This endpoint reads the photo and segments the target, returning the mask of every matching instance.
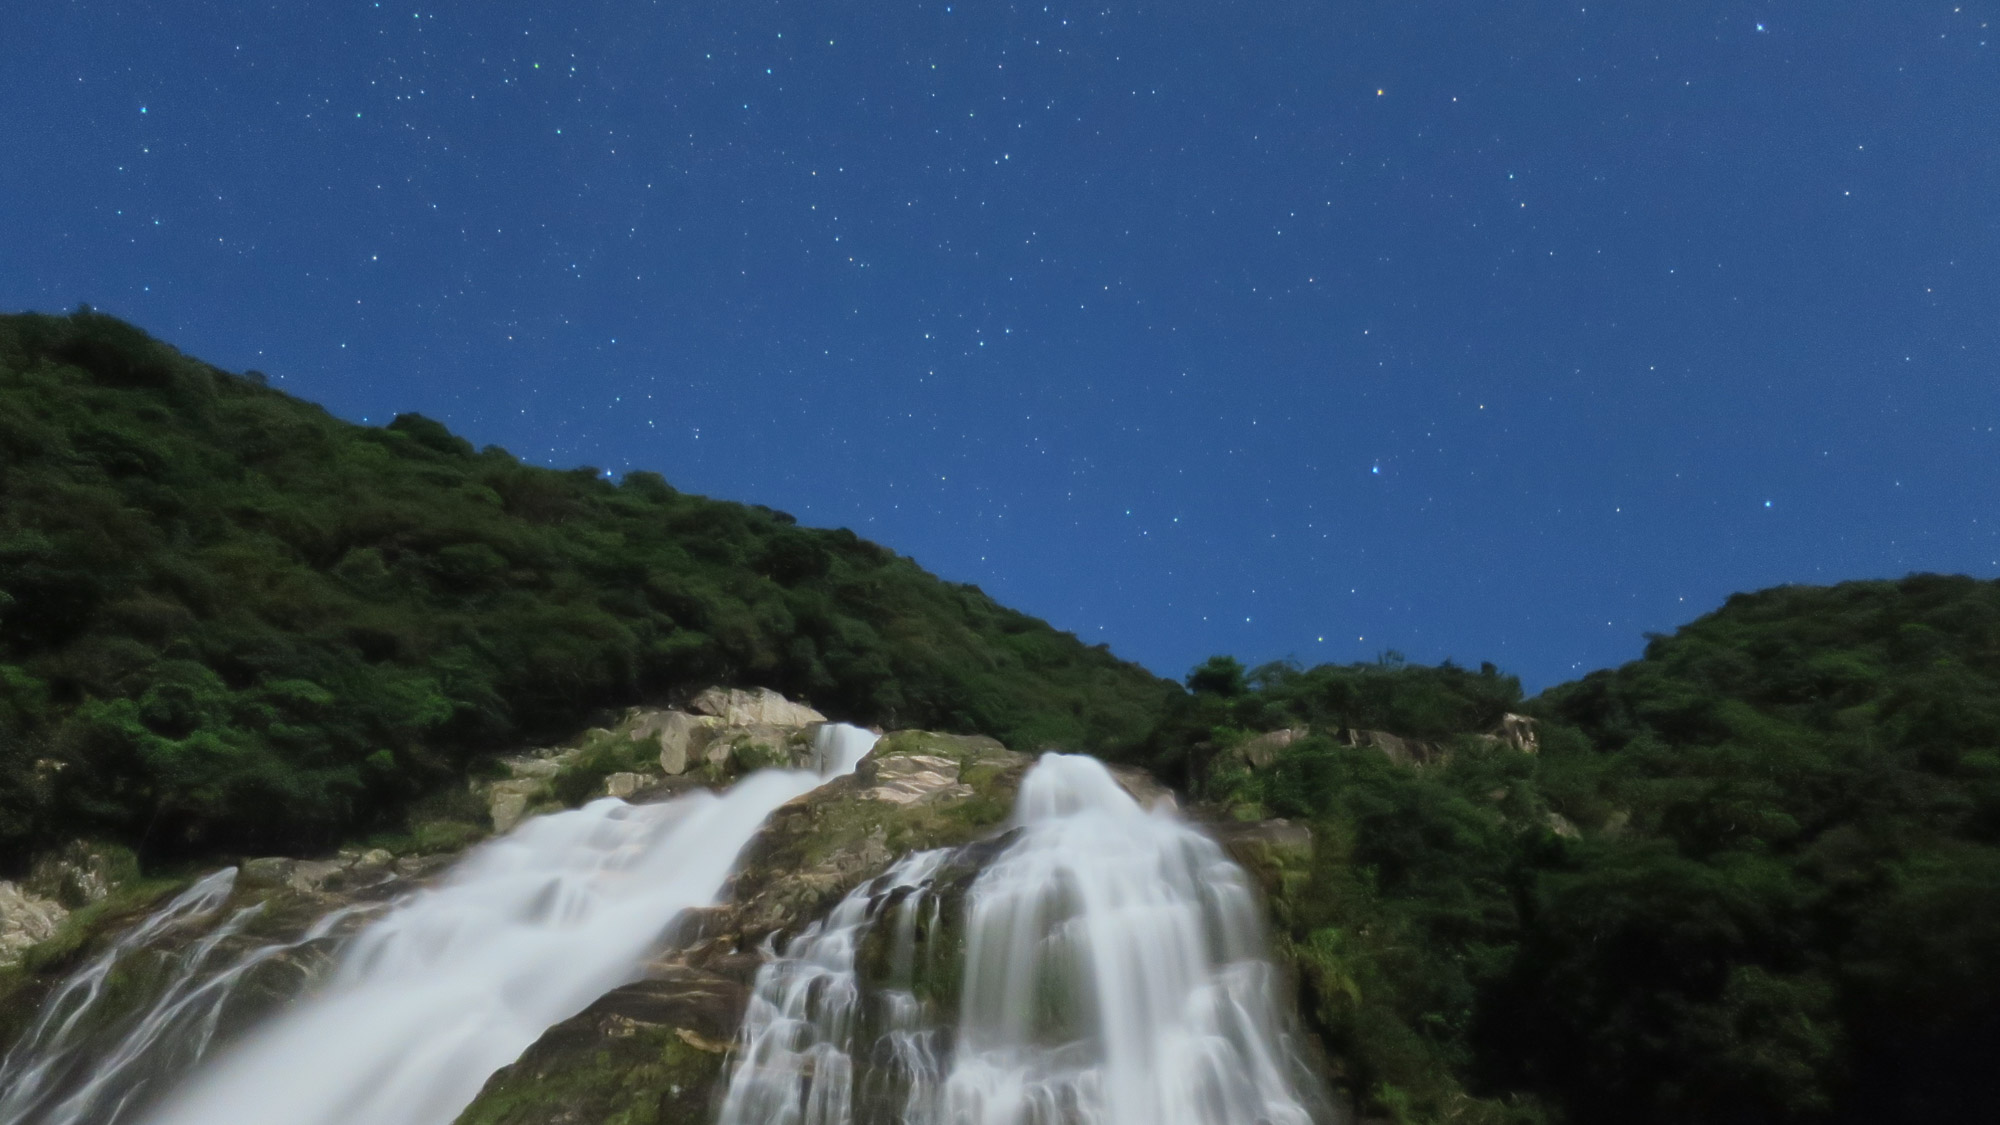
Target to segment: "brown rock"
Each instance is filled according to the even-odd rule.
[[[1162,809],[1172,811],[1178,809],[1178,799],[1173,790],[1161,783],[1145,770],[1134,767],[1111,765],[1107,767],[1116,781],[1142,807],[1150,811]]]
[[[1530,717],[1513,713],[1507,713],[1502,716],[1498,727],[1491,733],[1495,738],[1521,752],[1531,754],[1538,753],[1538,743],[1535,720]]]
[[[1267,768],[1274,763],[1280,750],[1305,737],[1308,732],[1302,728],[1287,728],[1258,735],[1232,748],[1231,754],[1254,769]]]
[[[973,789],[959,781],[960,765],[952,759],[922,754],[895,755],[878,761],[871,773],[874,783],[857,795],[864,799],[888,801],[897,804],[910,804],[933,800],[948,800],[972,796]]]
[[[1341,740],[1350,746],[1378,749],[1391,760],[1400,764],[1414,766],[1425,765],[1444,760],[1444,751],[1436,744],[1420,740],[1404,738],[1384,731],[1347,729],[1340,732]]]
[[[635,709],[628,713],[625,725],[629,737],[636,742],[652,741],[658,745],[658,760],[663,771],[669,775],[678,775],[685,772],[691,761],[696,760],[692,745],[696,733],[719,723],[713,716],[699,716],[672,710]]]
[[[826,716],[807,706],[792,702],[776,692],[762,688],[747,690],[738,689],[710,688],[697,695],[690,703],[691,710],[701,714],[712,716],[731,726],[774,726],[794,728],[827,721]]]
[[[52,936],[70,912],[57,901],[34,894],[11,881],[0,880],[0,966],[17,963],[28,948]]]

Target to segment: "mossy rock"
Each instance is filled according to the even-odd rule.
[[[178,976],[183,955],[209,937],[217,926],[246,908],[262,907],[242,922],[242,928],[210,950],[208,965],[230,965],[250,950],[270,943],[294,940],[345,898],[296,891],[280,886],[246,886],[240,883],[229,899],[194,924],[180,923],[162,930],[149,945],[123,954],[98,986],[95,1000],[75,1018],[71,1033],[88,1044],[78,1057],[89,1058],[123,1035],[140,1015],[153,1009],[170,980]],[[0,1050],[9,1050],[36,1020],[41,1006],[72,972],[99,956],[191,883],[187,878],[137,878],[120,885],[105,898],[70,915],[56,934],[28,950],[21,964],[0,973]],[[297,996],[311,981],[324,977],[330,948],[323,943],[265,958],[234,984],[215,1030],[224,1040]]]
[[[1007,820],[1019,784],[1033,760],[986,738],[903,731],[884,736],[852,775],[835,780],[780,808],[746,850],[732,888],[745,940],[757,940],[776,930],[793,930],[826,912],[844,895],[909,852],[971,843],[994,834]],[[928,779],[923,785],[910,783],[918,774]]]
[[[962,769],[979,764],[1012,763],[1023,756],[1010,751],[998,741],[990,737],[974,735],[958,735],[919,730],[900,730],[883,735],[868,757],[871,761],[894,756],[916,754],[949,758],[957,762]]]
[[[459,1125],[703,1125],[711,1119],[731,1040],[745,1000],[744,986],[735,976],[685,969],[668,979],[648,981],[614,990],[579,1014],[550,1028],[520,1059],[495,1074],[457,1120]]]
[[[746,851],[732,885],[732,906],[696,913],[674,945],[686,951],[650,967],[648,980],[615,990],[572,1019],[552,1027],[519,1061],[497,1073],[459,1118],[459,1125],[660,1125],[710,1122],[726,1081],[726,1064],[761,957],[752,952],[772,931],[795,931],[821,916],[857,885],[880,874],[907,851],[994,841],[970,850],[933,884],[951,900],[933,934],[927,925],[908,987],[948,1020],[956,1000],[963,940],[957,906],[1004,827],[1019,782],[1033,760],[989,739],[906,731],[885,737],[853,775],[831,781],[778,810]],[[891,786],[914,770],[932,776],[926,786]],[[887,949],[873,945],[863,955],[873,966],[888,957]]]

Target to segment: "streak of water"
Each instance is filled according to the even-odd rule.
[[[1291,1054],[1279,1028],[1260,932],[1260,906],[1243,873],[1213,841],[1169,814],[1144,811],[1094,758],[1049,754],[1025,778],[1016,808],[1022,835],[978,880],[967,905],[965,985],[955,1055],[934,1120],[983,1125],[1046,1125],[1079,1120],[1115,1125],[1221,1125],[1252,1122],[1306,1125],[1311,1119],[1294,1081]]]
[[[863,999],[856,973],[857,947],[889,900],[895,899],[898,957],[907,974],[906,942],[924,898],[919,892],[950,853],[942,850],[912,854],[886,873],[851,892],[823,921],[810,927],[789,943],[784,956],[766,963],[758,973],[740,1037],[740,1054],[718,1119],[722,1125],[793,1121],[809,1125],[840,1125],[850,1120],[855,1096],[853,1047]],[[888,1036],[901,1036],[906,1048],[922,1036],[919,1006],[906,990],[883,995]],[[927,1059],[910,1061],[917,1067],[935,1070]]]
[[[233,887],[236,871],[232,866],[206,876],[134,927],[105,951],[64,980],[44,1003],[36,1021],[0,1064],[0,1123],[80,1121],[77,1115],[48,1111],[52,1100],[67,1105],[76,1101],[83,1091],[63,1094],[85,1065],[98,1066],[84,1054],[101,1039],[90,1034],[97,1023],[110,1017],[104,1012],[107,990],[115,971],[127,968],[138,958],[149,955],[156,940],[184,926],[202,922],[222,907]],[[200,971],[216,943],[204,941],[176,962],[169,992],[182,991],[180,1011],[187,1010],[186,984]],[[173,1020],[153,1021],[150,1011],[112,1048],[115,1055],[131,1055],[144,1048],[138,1040],[157,1041],[159,1025]]]
[[[157,1125],[211,1125],[253,1121],[261,1125],[442,1125],[452,1120],[495,1070],[513,1060],[546,1029],[636,976],[642,961],[677,914],[714,902],[740,850],[776,807],[822,783],[821,773],[771,770],[747,776],[722,796],[700,791],[659,805],[633,806],[608,798],[573,811],[536,818],[469,855],[439,886],[416,894],[360,933],[344,952],[326,990],[264,1028],[200,1074],[150,1119]],[[830,771],[849,772],[874,741],[867,732],[830,725],[821,729],[818,758]]]
[[[955,1027],[911,986],[920,976],[935,985],[958,978],[935,960],[957,953],[939,926],[943,896],[930,884],[949,861],[943,853],[920,853],[856,892],[759,973],[720,1120],[723,1125],[842,1125],[896,1121],[911,1125],[1310,1125],[1309,1084],[1282,1031],[1261,935],[1261,908],[1243,873],[1213,841],[1167,812],[1145,812],[1093,758],[1049,754],[1026,777],[1017,801],[1014,840],[980,873],[963,905],[964,953]],[[872,928],[886,926],[887,970],[867,979],[856,960]]]

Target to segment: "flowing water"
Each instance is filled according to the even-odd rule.
[[[855,891],[758,971],[720,1111],[720,1125],[1311,1125],[1330,1116],[1282,1029],[1253,888],[1214,842],[1170,813],[1143,810],[1095,759],[1049,753],[1024,777],[1009,833],[987,844],[913,854]],[[741,849],[777,806],[856,766],[875,738],[851,727],[822,727],[817,771],[760,771],[721,796],[703,792],[647,807],[610,800],[539,818],[472,851],[438,883],[387,906],[363,926],[350,907],[286,942],[252,940],[260,905],[230,909],[234,869],[213,874],[170,902],[65,982],[0,1068],[0,1125],[113,1125],[140,1116],[151,1125],[448,1125],[490,1077],[555,1024],[636,975],[679,913],[715,901]],[[212,1053],[245,980],[274,965],[303,979],[336,942],[331,971],[288,1010]],[[118,1009],[119,980],[150,964],[152,1004]]]
[[[941,850],[912,854],[882,876],[851,892],[823,922],[810,927],[789,944],[785,955],[760,968],[740,1034],[739,1055],[719,1118],[726,1125],[803,1121],[823,1125],[852,1120],[856,1100],[854,1043],[863,1036],[859,1025],[872,1014],[884,1024],[872,1038],[885,1047],[887,1065],[870,1094],[898,1085],[910,1091],[934,1089],[936,1050],[927,1026],[926,1009],[913,990],[917,923],[938,904],[928,885],[951,853]],[[867,1013],[856,964],[860,946],[886,908],[892,915],[890,980],[873,998],[880,1011]],[[874,1100],[890,1109],[929,1101],[926,1095]]]
[[[113,1125],[141,1107],[172,1077],[185,1080],[143,1119],[161,1125],[448,1125],[494,1071],[515,1059],[548,1028],[636,975],[676,915],[715,901],[741,849],[777,806],[856,766],[876,740],[869,732],[830,723],[818,731],[816,770],[766,770],[744,778],[723,795],[699,791],[662,804],[635,806],[613,799],[526,821],[515,832],[470,851],[438,884],[394,904],[340,946],[329,978],[288,1010],[204,1061],[222,1006],[244,974],[290,950],[325,938],[341,920],[337,911],[295,942],[257,946],[226,961],[218,954],[260,908],[253,905],[220,917],[232,890],[233,869],[205,878],[60,987],[1,1070],[0,1125]],[[81,1033],[119,967],[177,927],[213,926],[181,954],[166,986],[113,1046],[83,1049]],[[83,1068],[88,1075],[59,1089],[57,1079]]]
[[[760,972],[721,1115],[722,1125],[838,1125],[895,1121],[916,1125],[1309,1125],[1320,1103],[1281,1029],[1262,941],[1259,904],[1243,873],[1215,843],[1169,813],[1144,811],[1095,759],[1050,753],[1025,778],[1016,808],[1017,837],[971,882],[954,919],[940,913],[950,861],[941,853],[921,853],[855,893]],[[939,971],[938,955],[961,956],[954,971]],[[877,962],[870,978],[859,962]]]
[[[236,1015],[241,985],[266,968],[286,967],[287,984],[297,984],[299,954],[327,940],[351,911],[330,913],[293,940],[257,943],[244,933],[261,912],[259,905],[235,910],[195,941],[170,951],[178,934],[213,922],[232,892],[237,869],[228,868],[205,877],[143,921],[65,981],[45,1003],[35,1024],[0,1064],[0,1122],[45,1125],[114,1125],[162,1083],[192,1067],[207,1051],[227,1017]],[[150,981],[157,994],[150,1006],[134,1009],[121,994],[129,983]]]
[[[531,819],[510,835],[474,850],[439,886],[419,893],[360,933],[345,950],[327,987],[200,1073],[149,1120],[158,1125],[354,1125],[447,1125],[495,1071],[515,1059],[549,1027],[621,984],[630,982],[676,915],[715,902],[738,854],[774,809],[826,780],[818,771],[767,770],[748,776],[720,796],[702,790],[658,805],[635,806],[607,798],[577,810]],[[873,736],[850,727],[821,727],[820,759],[828,774],[850,772],[872,744]]]

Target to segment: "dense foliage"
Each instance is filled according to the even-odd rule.
[[[1860,1122],[1971,1119],[1988,1111],[2000,1089],[1990,1062],[2000,1048],[2000,584],[1919,575],[1904,580],[1746,594],[1650,647],[1643,659],[1520,703],[1511,679],[1447,667],[1241,668],[1216,659],[1189,678],[1196,692],[1154,744],[1243,811],[1305,818],[1316,830],[1311,865],[1289,875],[1276,903],[1315,1021],[1375,1110],[1403,1120],[1564,1118],[1580,1122]],[[1373,727],[1440,740],[1442,761],[1414,769],[1335,736],[1342,727]],[[1308,727],[1265,768],[1251,769],[1227,751],[1250,730]],[[1517,705],[1540,717],[1539,754],[1479,736]]]
[[[540,470],[409,414],[383,429],[350,425],[262,385],[188,359],[117,320],[90,315],[0,317],[0,867],[79,834],[115,838],[156,856],[235,849],[301,852],[385,823],[494,753],[575,730],[601,708],[665,699],[712,682],[770,685],[844,719],[994,734],[1020,749],[1055,744],[1137,759],[1229,812],[1308,823],[1314,844],[1274,860],[1272,907],[1312,1025],[1370,1115],[1405,1121],[1849,1124],[1976,1117],[2000,1093],[2000,663],[2000,584],[1934,576],[1748,594],[1648,647],[1645,658],[1524,701],[1518,682],[1490,666],[1245,667],[1223,656],[1194,669],[1185,692],[845,532],[802,529],[782,513],[679,494],[657,475]]]
[[[1114,751],[1143,737],[1172,685],[844,531],[805,530],[783,513],[678,493],[656,474],[633,472],[615,485],[592,468],[561,472],[525,465],[495,446],[479,451],[422,416],[403,415],[385,429],[351,425],[261,384],[193,361],[118,320],[86,311],[70,317],[0,316],[0,865],[56,838],[89,833],[128,841],[153,854],[232,848],[301,851],[394,817],[407,802],[492,753],[581,727],[595,709],[658,699],[713,682],[771,686],[849,720],[993,734],[1021,748],[1058,744]]]

